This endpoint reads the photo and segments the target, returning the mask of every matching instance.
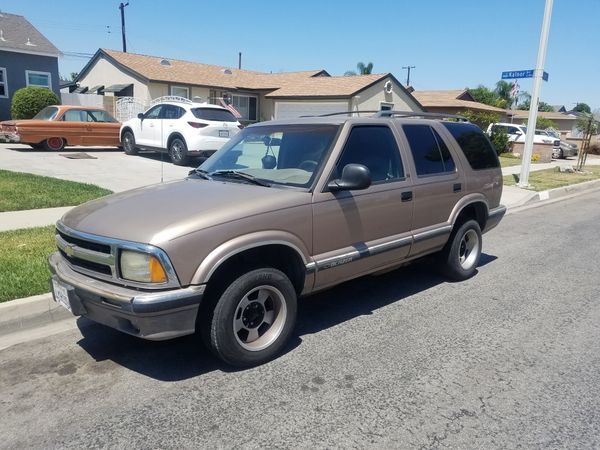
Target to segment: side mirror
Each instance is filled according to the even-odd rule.
[[[143,120],[144,118],[144,113],[138,113],[137,118]]]
[[[341,178],[333,180],[328,183],[328,187],[331,191],[354,190],[362,190],[368,188],[371,184],[371,178],[369,169],[365,166],[360,164],[347,164],[343,169]]]

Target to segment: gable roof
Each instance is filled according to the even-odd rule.
[[[482,110],[491,112],[506,113],[506,110],[475,101],[471,94],[466,90],[442,90],[420,91],[415,91],[411,94],[426,108],[430,107],[441,108],[452,108],[471,109]]]
[[[43,35],[28,21],[22,16],[0,12],[0,50],[32,54],[36,54],[59,57],[61,52]]]
[[[266,95],[266,97],[273,98],[298,97],[350,97],[391,75],[389,74],[371,74],[367,75],[305,78],[298,80],[284,80],[280,88]]]
[[[537,115],[540,117],[552,120],[576,120],[577,116],[571,113],[551,112],[546,112],[538,111]],[[527,119],[529,114],[529,110],[515,110],[508,113],[515,118],[522,119]]]
[[[106,49],[100,49],[81,72],[78,79],[84,76],[98,58],[103,56],[121,69],[147,81],[152,81],[235,89],[274,90],[285,84],[312,77],[329,76],[327,72],[321,69],[307,71],[270,74],[261,72],[231,68],[168,58],[129,53]]]

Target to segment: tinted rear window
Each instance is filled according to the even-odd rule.
[[[465,155],[471,167],[475,170],[494,168],[500,167],[499,161],[496,153],[489,140],[476,125],[470,124],[451,122],[444,122],[443,124],[457,141],[461,149]]]
[[[214,108],[193,108],[192,112],[196,118],[204,120],[224,122],[236,122],[237,120],[233,114],[229,111],[224,109]]]
[[[436,131],[427,125],[415,124],[401,126],[409,143],[415,164],[418,176],[423,176],[448,173],[455,171],[455,164],[448,149],[443,140]]]

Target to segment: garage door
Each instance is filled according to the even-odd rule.
[[[348,111],[348,102],[276,102],[275,107],[275,119],[291,119],[303,116],[318,115]]]

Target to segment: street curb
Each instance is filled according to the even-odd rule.
[[[584,182],[539,192],[531,198],[520,205],[513,205],[512,207],[527,205],[537,202],[554,199],[570,195],[595,189],[600,187],[600,180],[593,180]]]
[[[53,323],[74,316],[68,311],[59,305],[54,301],[51,293],[48,293],[10,301],[0,304],[0,336]]]

